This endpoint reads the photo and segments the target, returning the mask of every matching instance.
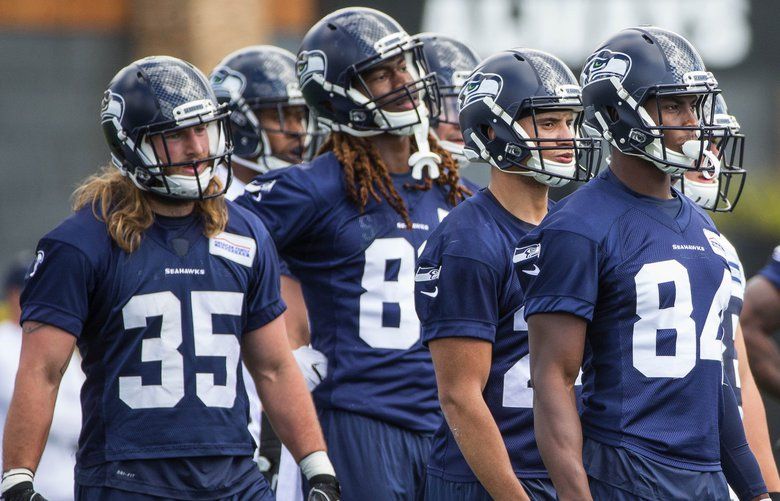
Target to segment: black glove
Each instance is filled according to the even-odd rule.
[[[324,474],[314,475],[308,482],[309,484],[309,491],[307,501],[339,501],[341,492],[339,484],[335,476]]]
[[[772,501],[780,501],[780,493],[776,492],[768,492],[769,496]]]
[[[48,501],[43,496],[34,490],[32,482],[22,482],[10,488],[2,494],[2,499],[5,501]]]

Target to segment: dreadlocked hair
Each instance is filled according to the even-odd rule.
[[[378,203],[383,199],[400,215],[409,230],[413,226],[406,206],[394,186],[390,174],[375,145],[368,138],[353,136],[340,132],[332,132],[318,151],[318,155],[332,151],[342,166],[348,198],[363,212],[370,196]],[[447,151],[442,148],[433,136],[429,135],[428,139],[431,151],[441,156],[440,175],[435,181],[426,175],[421,183],[404,183],[404,189],[427,191],[431,189],[434,183],[442,187],[449,187],[447,200],[453,207],[473,193],[459,182],[458,164]],[[412,140],[412,153],[417,151],[416,143]]]
[[[105,222],[110,237],[124,251],[131,253],[139,247],[144,233],[154,223],[154,214],[145,193],[134,185],[132,181],[111,165],[104,167],[99,173],[89,177],[74,191],[72,207],[74,211],[89,205],[98,220]],[[212,237],[223,231],[227,223],[227,207],[223,196],[196,201],[194,212],[200,214],[206,237]],[[215,175],[206,190],[206,194],[222,192],[222,184]]]

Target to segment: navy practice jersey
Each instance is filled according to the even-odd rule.
[[[745,285],[745,278],[742,264],[734,247],[726,237],[721,235],[722,243],[730,270],[731,276],[731,294],[727,310],[724,314],[722,323],[723,329],[723,358],[724,372],[733,390],[742,416],[742,406],[741,383],[739,376],[739,370],[737,353],[735,345],[735,338],[740,315],[742,310]]]
[[[363,213],[346,196],[343,171],[335,156],[328,152],[309,163],[272,171],[255,179],[238,201],[259,215],[275,240],[279,253],[301,284],[310,319],[312,346],[328,357],[328,377],[312,393],[319,409],[338,409],[358,413],[415,431],[434,432],[441,420],[431,359],[420,341],[420,324],[414,310],[414,275],[418,252],[432,231],[452,207],[448,202],[446,192],[436,186],[428,191],[406,189],[402,185],[417,182],[409,174],[392,176],[393,183],[408,209],[413,228],[408,230],[402,219],[386,201],[377,202],[370,197]]]
[[[780,246],[777,246],[774,250],[772,255],[766,266],[759,271],[759,274],[768,280],[780,291]]]
[[[145,233],[138,249],[128,255],[110,239],[105,224],[94,217],[90,208],[81,209],[40,240],[37,257],[22,298],[22,321],[33,320],[53,325],[76,336],[86,380],[82,392],[83,424],[77,459],[80,468],[110,461],[176,457],[252,455],[256,445],[247,429],[248,407],[240,366],[240,342],[244,333],[260,328],[283,313],[285,306],[279,295],[279,273],[274,245],[261,223],[244,209],[228,202],[229,220],[225,231],[212,238],[204,237],[199,217],[173,218],[159,217]]]
[[[415,297],[417,312],[423,326],[423,342],[450,337],[471,337],[492,343],[492,365],[483,393],[485,401],[499,428],[515,472],[520,478],[545,478],[547,474],[536,446],[533,429],[533,390],[529,387],[530,375],[527,329],[522,310],[523,295],[512,262],[515,243],[535,226],[516,218],[503,207],[488,190],[484,189],[457,207],[432,234],[420,258],[415,277]],[[428,467],[430,474],[454,481],[477,481],[461,452],[447,424],[443,423],[436,432]]]
[[[679,210],[673,218],[654,200],[631,192],[608,169],[557,205],[540,226],[522,240],[517,262],[526,295],[525,316],[562,311],[588,320],[585,360],[583,367],[583,436],[614,446],[625,447],[664,464],[702,471],[720,470],[720,419],[724,408],[721,317],[731,298],[732,278],[721,238],[709,217],[692,202],[675,191]]]

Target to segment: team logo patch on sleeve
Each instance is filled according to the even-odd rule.
[[[533,259],[539,256],[541,244],[532,244],[532,245],[518,248],[515,249],[512,261],[514,264],[524,263]]]
[[[722,243],[722,237],[718,234],[707,229],[703,229],[704,235],[708,241],[714,253],[722,257],[728,261],[728,257],[725,249]]]
[[[209,239],[209,254],[216,255],[248,267],[252,267],[257,248],[256,241],[252,238],[225,232],[223,232]]]
[[[36,254],[35,258],[31,266],[30,271],[27,278],[33,277],[37,271],[38,267],[40,266],[44,259],[45,254],[43,250],[39,250]]]
[[[276,183],[276,180],[261,182],[253,181],[245,186],[245,191],[249,193],[254,195],[255,200],[259,202],[261,199],[263,193],[269,193],[273,188]]]
[[[417,282],[425,282],[438,280],[441,271],[441,267],[418,267],[417,272],[416,270],[414,281]]]

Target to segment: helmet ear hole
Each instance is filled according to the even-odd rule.
[[[494,140],[496,137],[496,133],[494,129],[491,126],[487,125],[483,125],[481,130],[482,134],[490,140]]]
[[[619,120],[619,116],[617,111],[614,107],[610,106],[607,106],[606,109],[607,115],[611,123],[610,125],[615,123]]]

